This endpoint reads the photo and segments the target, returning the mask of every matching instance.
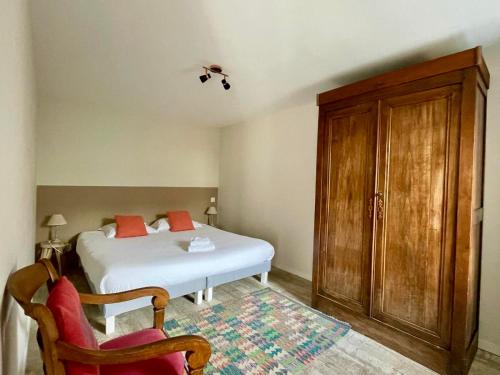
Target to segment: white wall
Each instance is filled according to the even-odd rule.
[[[317,110],[316,105],[312,102],[288,110],[284,110],[247,124],[227,127],[222,130],[221,145],[221,174],[219,192],[220,223],[229,230],[266,239],[275,246],[276,254],[273,264],[278,267],[311,280],[314,216]]]
[[[490,89],[488,93],[488,104],[486,138],[485,181],[483,243],[480,312],[480,325],[479,346],[490,352],[500,355],[500,236],[500,124],[500,42],[492,46],[484,49],[485,59],[491,74]]]
[[[157,186],[180,187],[217,187],[219,179],[219,139],[220,132],[218,128],[178,126],[121,109],[117,110],[109,107],[100,107],[92,104],[74,103],[52,98],[46,98],[39,101],[37,120],[37,185],[113,186]]]
[[[317,109],[312,97],[311,102],[271,114],[261,119],[252,121],[236,126],[227,127],[222,130],[221,149],[221,172],[219,192],[220,223],[230,230],[267,239],[275,246],[277,254],[273,265],[311,280],[312,267],[317,123]],[[500,272],[500,172],[500,63],[500,43],[483,51],[492,76],[492,80],[488,99],[485,192],[485,212],[481,291],[480,336],[480,347],[500,355]]]
[[[34,125],[34,94],[31,52],[31,44],[26,1],[0,0],[0,153],[0,184],[1,188],[0,203],[0,293],[1,314],[0,327],[1,332],[0,355],[1,370],[4,375],[24,374],[24,366],[28,336],[29,322],[15,302],[4,290],[7,279],[10,273],[20,267],[32,262],[34,254],[34,202],[35,198]]]

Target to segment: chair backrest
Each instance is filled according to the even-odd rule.
[[[32,302],[34,294],[46,283],[49,289],[50,289],[55,281],[59,280],[59,275],[49,260],[45,259],[41,259],[36,263],[23,268],[11,274],[7,282],[7,289],[10,293],[23,309],[26,315],[37,321],[38,326],[37,339],[42,355],[46,375],[64,375],[65,371],[63,363],[58,360],[57,352],[55,344],[59,337],[59,333],[53,316],[51,312],[44,304]]]

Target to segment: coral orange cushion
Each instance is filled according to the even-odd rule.
[[[141,375],[172,374],[179,375],[184,374],[184,357],[181,352],[175,352],[151,359],[133,363],[114,365],[101,365],[101,375]],[[162,330],[150,328],[139,331],[113,339],[100,345],[100,349],[119,349],[146,344],[167,338]]]
[[[116,238],[136,237],[141,236],[147,236],[147,231],[144,222],[143,216],[133,216],[119,215],[115,215],[116,227]]]
[[[173,211],[167,213],[168,220],[170,227],[170,231],[180,231],[193,230],[195,229],[192,220],[188,211]]]
[[[91,349],[98,349],[99,347],[93,331],[83,311],[78,292],[70,281],[64,275],[56,283],[49,295],[46,304],[53,314],[59,333],[61,340],[68,343],[82,348]],[[99,366],[81,364],[76,362],[67,361],[65,364],[66,371],[68,375],[100,375]]]

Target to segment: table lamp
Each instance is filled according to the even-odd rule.
[[[58,226],[66,225],[68,223],[67,222],[62,214],[53,214],[49,219],[46,225],[50,227],[50,241],[56,242],[60,240],[57,237],[57,230]]]
[[[208,225],[213,226],[214,224],[214,216],[218,213],[215,206],[210,206],[206,212],[206,213],[208,216]]]

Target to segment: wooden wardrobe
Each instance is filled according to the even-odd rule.
[[[481,53],[481,47],[469,50],[409,67],[319,94],[317,98],[319,110],[314,260],[313,270],[313,306],[351,324],[354,329],[440,373],[447,374],[466,374],[477,350],[480,264],[483,208],[483,178],[486,95],[489,82],[489,74]]]

